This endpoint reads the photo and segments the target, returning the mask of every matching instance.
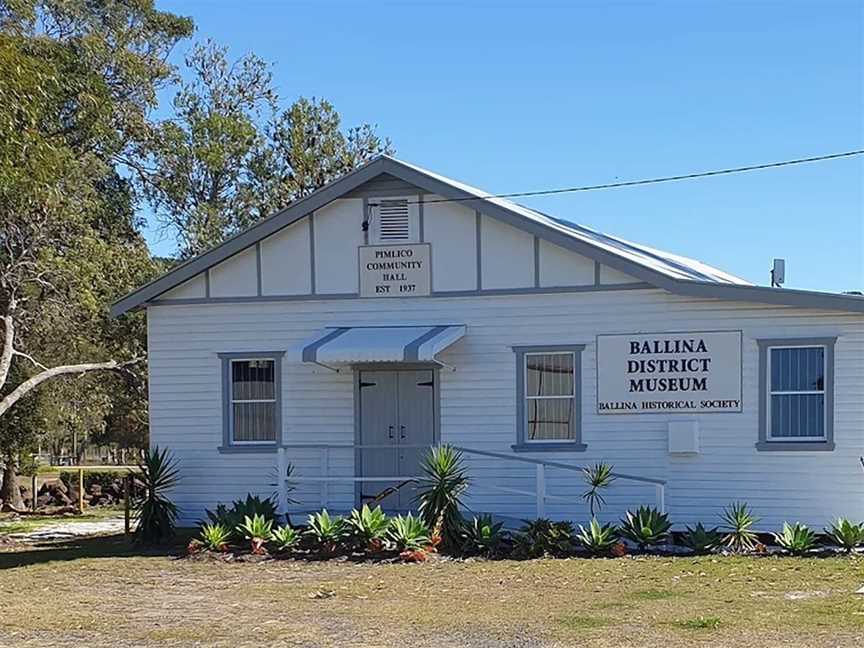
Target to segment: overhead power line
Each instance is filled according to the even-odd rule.
[[[552,189],[494,194],[483,196],[478,198],[511,198],[581,192],[656,184],[701,178],[733,174],[812,163],[864,155],[864,149],[838,153],[753,165],[728,168],[716,170],[645,179]],[[424,200],[424,203],[455,202],[477,200],[478,196],[461,198]]]

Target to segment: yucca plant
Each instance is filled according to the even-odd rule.
[[[527,520],[514,537],[514,550],[517,556],[529,558],[537,558],[545,556],[565,556],[573,550],[574,529],[572,523],[568,521],[555,522],[544,518],[538,518],[534,520]]]
[[[237,528],[238,532],[242,533],[246,539],[250,541],[250,546],[252,554],[260,554],[267,553],[264,546],[272,537],[273,520],[265,518],[263,515],[257,514],[252,517],[245,516],[243,522]]]
[[[274,529],[271,534],[271,542],[275,550],[279,553],[287,553],[297,547],[301,539],[301,533],[289,525],[285,525]]]
[[[325,555],[334,555],[349,531],[345,519],[339,516],[331,516],[327,510],[323,509],[322,511],[310,515],[308,519],[308,528],[305,534],[310,537]]]
[[[682,539],[682,544],[690,549],[698,555],[709,554],[723,543],[723,538],[717,527],[706,529],[701,522],[694,527],[686,526],[686,532]]]
[[[388,517],[378,505],[373,509],[365,503],[360,510],[354,509],[348,521],[352,533],[358,544],[365,550],[375,553],[383,549],[385,538],[390,522]]]
[[[782,531],[778,534],[772,534],[777,544],[789,553],[793,555],[803,555],[817,546],[818,542],[816,534],[805,525],[798,522],[791,525],[784,521]]]
[[[835,544],[850,554],[857,547],[864,546],[864,523],[856,524],[844,518],[839,518],[831,526],[825,529],[826,536]]]
[[[581,497],[588,502],[591,515],[593,519],[606,503],[602,491],[610,487],[616,479],[612,472],[613,468],[612,465],[600,462],[583,469],[583,478],[589,488]]]
[[[145,544],[156,544],[174,536],[178,507],[168,499],[167,493],[179,483],[179,473],[177,461],[172,457],[167,449],[160,450],[157,446],[146,452],[139,464],[140,478],[145,487],[143,497],[134,503],[134,516],[137,523],[136,530],[136,539]]]
[[[577,542],[595,556],[604,555],[608,555],[617,543],[618,539],[618,531],[617,527],[610,523],[602,525],[593,517],[587,529],[580,524],[576,537]]]
[[[430,545],[430,529],[421,517],[416,517],[409,513],[403,516],[399,515],[391,520],[387,535],[396,550],[402,552],[420,550]]]
[[[491,556],[496,554],[504,541],[503,523],[494,521],[492,515],[484,514],[473,518],[470,524],[465,526],[464,535],[463,552],[470,554],[477,554]]]
[[[643,550],[650,546],[655,546],[662,543],[666,537],[671,527],[671,523],[668,519],[668,515],[661,513],[657,509],[646,506],[641,506],[635,511],[626,511],[620,530],[620,534],[638,545],[639,549]]]
[[[463,521],[460,510],[464,508],[462,498],[470,483],[464,464],[462,452],[448,445],[431,448],[422,462],[423,476],[418,491],[419,513],[432,535],[441,541],[442,548],[446,551],[458,550]]]
[[[226,551],[232,534],[231,530],[220,524],[204,524],[201,529],[199,545],[211,551],[222,552]]]
[[[732,551],[738,552],[753,551],[758,541],[758,534],[752,529],[759,520],[750,510],[747,504],[743,502],[735,502],[724,509],[722,517],[726,531],[723,537],[723,544]]]

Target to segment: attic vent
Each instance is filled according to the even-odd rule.
[[[411,241],[411,233],[409,207],[407,199],[399,199],[397,200],[382,200],[378,206],[376,227],[377,239],[378,243],[399,242]]]

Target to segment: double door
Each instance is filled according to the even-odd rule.
[[[421,463],[428,449],[434,443],[436,373],[432,370],[379,371],[374,370],[358,372],[360,401],[359,410],[361,448],[359,452],[361,475],[366,478],[377,477],[395,477],[395,480],[363,481],[360,486],[361,502],[368,502],[389,488],[395,488],[405,481],[421,474]],[[408,483],[379,502],[383,508],[402,511],[415,508],[416,485]]]

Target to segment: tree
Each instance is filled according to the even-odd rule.
[[[129,369],[141,356],[141,322],[108,320],[107,303],[154,271],[154,265],[136,227],[131,185],[119,175],[117,165],[136,157],[148,135],[148,111],[155,105],[157,88],[169,81],[173,72],[165,58],[175,42],[191,33],[191,20],[155,10],[151,0],[104,0],[95,4],[60,0],[0,0],[0,162],[0,457],[5,468],[0,500],[16,501],[15,468],[18,453],[33,441],[37,405],[20,410],[22,399],[41,384],[56,377]]]
[[[340,115],[328,101],[300,98],[285,110],[280,110],[269,65],[252,53],[231,64],[227,58],[227,50],[208,41],[193,48],[186,60],[192,79],[182,84],[173,100],[174,115],[158,124],[149,143],[150,153],[148,164],[137,166],[140,185],[164,226],[179,239],[180,257],[195,256],[294,200],[301,197],[381,153],[393,152],[389,141],[378,137],[373,126],[365,124],[342,133]]]

